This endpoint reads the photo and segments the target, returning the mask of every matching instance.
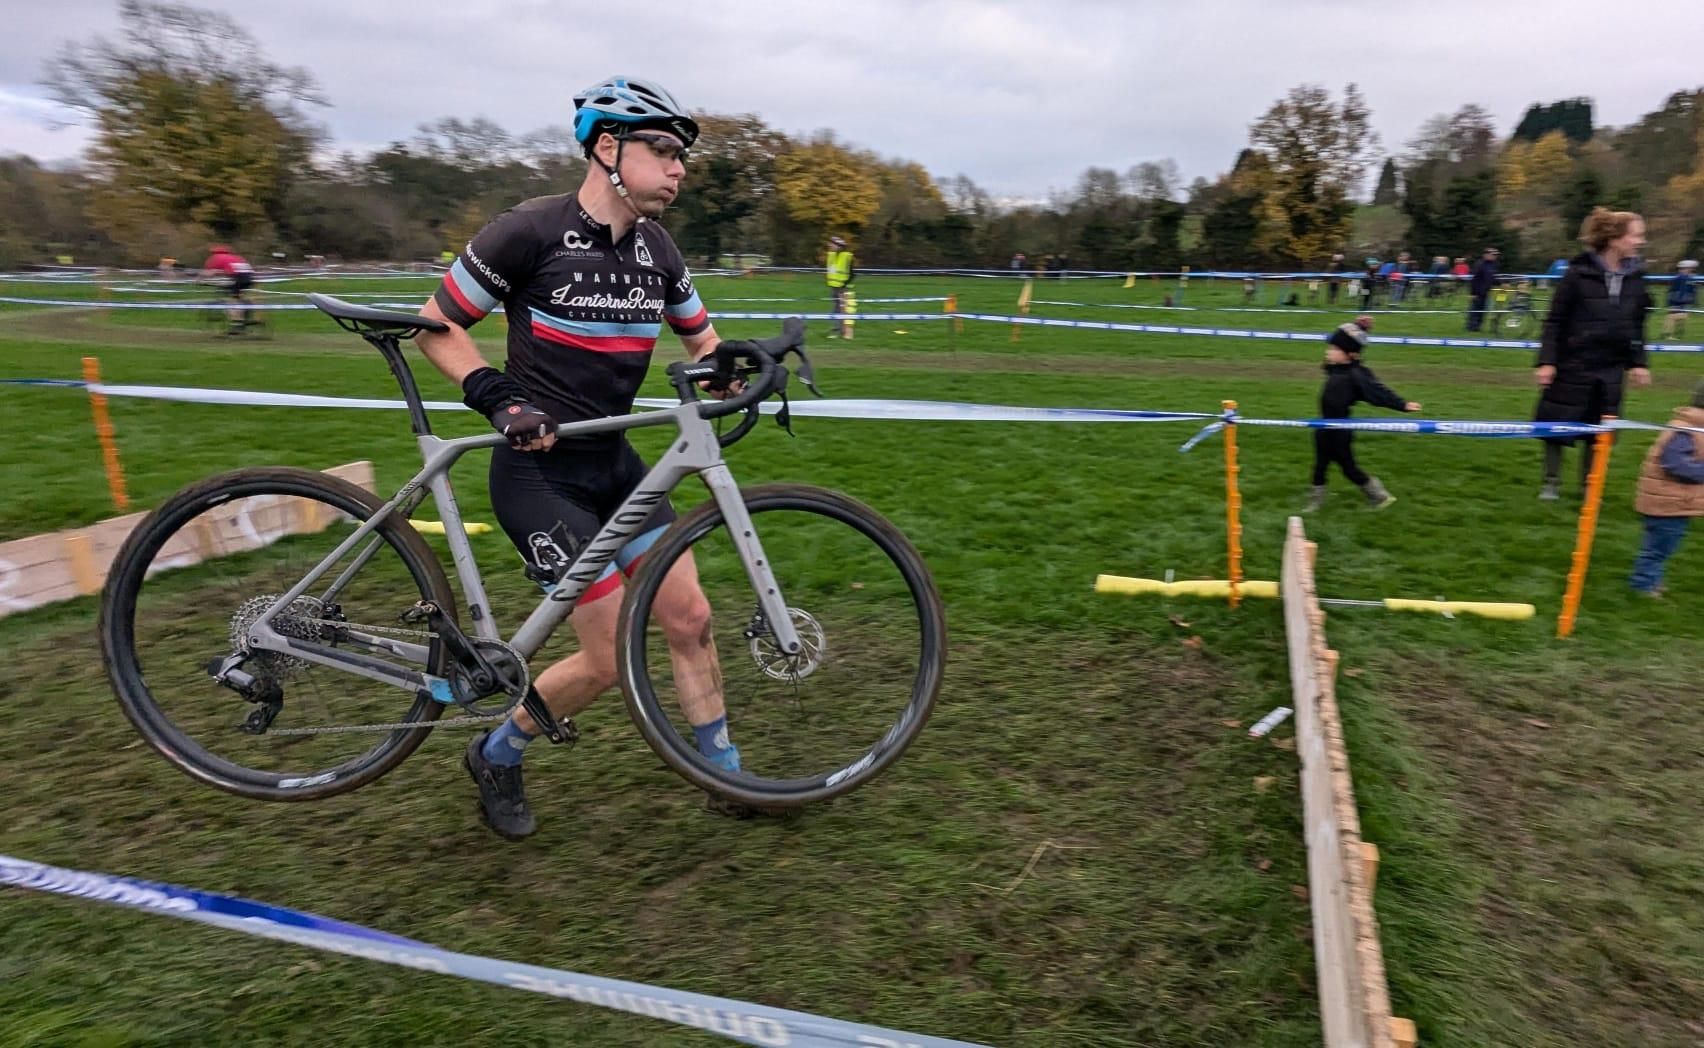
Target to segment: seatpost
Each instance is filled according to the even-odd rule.
[[[417,436],[430,435],[431,429],[416,382],[403,354],[397,336],[391,332],[375,333],[363,331],[362,336],[380,351],[402,391],[409,413],[412,431]]]

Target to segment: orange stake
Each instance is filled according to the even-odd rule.
[[[1229,603],[1232,608],[1240,607],[1240,585],[1243,580],[1240,513],[1241,501],[1238,479],[1239,471],[1235,420],[1229,420],[1224,427],[1228,558]],[[1238,404],[1230,399],[1221,402],[1227,412],[1235,412]]]
[[[1577,541],[1558,624],[1558,637],[1566,638],[1572,635],[1581,601],[1592,552],[1611,451],[1613,447],[1613,432],[1605,431],[1594,436],[1595,454],[1587,482],[1584,502],[1579,521]],[[1614,421],[1615,416],[1605,416],[1604,422]]]
[[[96,432],[102,451],[105,469],[113,502],[120,513],[128,510],[129,502],[123,473],[104,394],[91,388],[89,392],[90,405]],[[92,387],[100,384],[98,358],[85,356],[82,360],[84,380]]]

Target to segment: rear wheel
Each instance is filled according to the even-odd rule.
[[[193,485],[169,499],[134,529],[115,560],[104,591],[99,632],[109,677],[124,713],[147,742],[173,765],[199,781],[247,798],[308,801],[346,792],[379,778],[418,748],[444,707],[430,697],[278,652],[247,650],[247,629],[382,504],[377,497],[352,483],[321,473],[284,467],[237,470]],[[392,516],[271,621],[277,633],[442,676],[447,661],[442,643],[399,622],[401,614],[424,599],[453,610],[454,597],[431,548],[400,514]],[[256,683],[244,694],[212,679],[209,665],[237,654],[247,655],[237,667]]]

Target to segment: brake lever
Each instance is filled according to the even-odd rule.
[[[796,436],[792,430],[791,423],[790,403],[786,391],[789,370],[784,367],[776,366],[776,378],[773,395],[778,396],[780,400],[780,407],[776,414],[777,424],[787,432],[789,436]]]
[[[815,384],[814,375],[814,369],[802,346],[793,348],[789,352],[796,354],[800,358],[800,363],[797,369],[798,376],[812,394],[819,398],[824,396]]]

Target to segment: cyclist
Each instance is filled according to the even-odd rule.
[[[530,199],[498,215],[465,246],[422,313],[449,325],[448,333],[421,333],[418,340],[426,356],[509,441],[493,451],[488,483],[497,519],[528,565],[528,575],[547,588],[642,479],[647,466],[621,433],[557,441],[558,423],[629,414],[665,319],[693,360],[711,353],[719,342],[677,246],[656,221],[676,198],[699,127],[682,105],[654,81],[612,76],[575,96],[574,134],[590,163],[578,192]],[[554,715],[571,718],[617,682],[616,633],[622,581],[676,515],[665,499],[603,574],[581,597],[570,618],[580,650],[537,675],[534,685]],[[689,554],[675,567],[661,589],[656,612],[669,646],[683,705],[702,755],[725,768],[738,770],[740,754],[729,738],[708,604]],[[537,830],[520,774],[523,749],[545,728],[519,707],[503,725],[471,741],[463,763],[478,785],[481,815],[498,835],[517,840]],[[509,317],[505,369],[489,367],[466,331],[501,302]],[[707,807],[720,814],[749,818],[755,810],[712,795]]]
[[[232,300],[226,311],[229,322],[228,334],[239,337],[254,320],[247,293],[254,283],[253,269],[246,259],[224,243],[210,244],[210,254],[201,267],[202,280],[215,284]]]

